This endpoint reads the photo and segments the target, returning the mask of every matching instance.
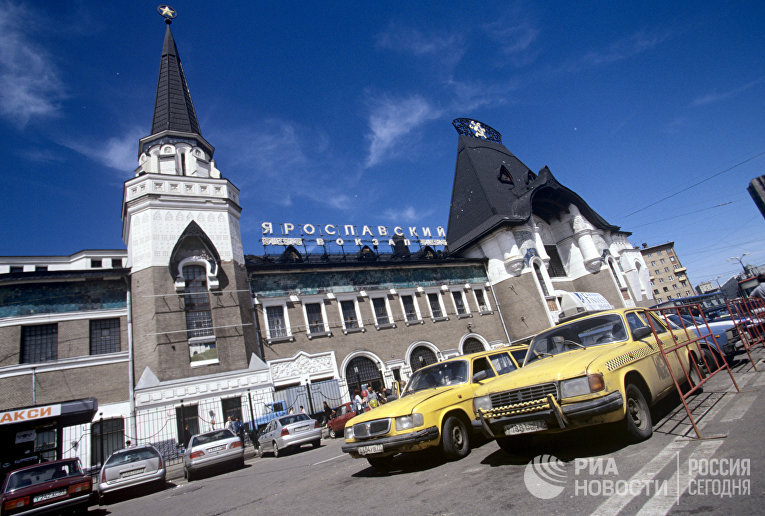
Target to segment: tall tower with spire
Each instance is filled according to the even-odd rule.
[[[241,210],[238,189],[220,174],[213,159],[214,148],[202,135],[170,24],[175,13],[163,5],[166,24],[152,124],[151,133],[139,141],[138,165],[133,178],[125,182],[122,207],[123,239],[127,246],[131,283],[135,376],[139,388],[179,379],[246,369],[257,348],[239,224]]]

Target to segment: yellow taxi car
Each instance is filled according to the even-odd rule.
[[[501,377],[517,370],[518,366],[511,353],[514,348],[504,348],[470,354],[453,358],[419,369],[411,376],[399,399],[384,404],[352,419],[345,427],[345,442],[341,449],[355,458],[366,458],[373,467],[384,469],[389,468],[396,453],[411,452],[439,446],[444,456],[450,459],[461,458],[470,452],[470,436],[473,430],[480,428],[480,421],[476,420],[473,405],[474,391],[482,385],[489,385]]]
[[[626,434],[634,441],[647,439],[652,433],[652,423],[649,405],[675,390],[675,383],[658,346],[674,346],[672,331],[679,344],[687,340],[685,332],[669,329],[662,318],[648,310],[634,308],[608,310],[580,316],[539,333],[531,340],[522,368],[514,374],[478,388],[475,393],[474,408],[486,435],[496,439],[501,448],[511,453],[528,444],[528,437],[522,434],[558,432],[591,425],[623,421]],[[691,381],[698,381],[698,371],[690,365],[693,356],[688,348],[681,348],[679,352],[667,354],[677,382],[685,382],[685,369],[691,373]]]

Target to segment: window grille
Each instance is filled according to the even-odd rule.
[[[454,300],[456,310],[458,315],[462,315],[466,314],[466,310],[463,297],[462,292],[458,291],[452,291],[452,296]]]
[[[33,363],[51,361],[57,360],[57,324],[45,324],[47,325],[27,326],[22,328],[22,338],[21,363]]]
[[[206,271],[204,267],[199,265],[188,265],[183,268],[183,275],[185,280],[185,296],[187,335],[189,339],[196,337],[213,336],[212,323],[206,275]]]
[[[386,305],[384,298],[379,297],[372,299],[376,322],[377,325],[389,324],[389,318]]]
[[[309,328],[309,333],[320,333],[324,331],[324,322],[321,307],[319,303],[311,303],[305,305]]]
[[[404,309],[406,321],[410,321],[409,322],[418,320],[418,318],[415,307],[413,297],[412,295],[402,295],[401,299]]]
[[[358,328],[358,321],[354,301],[346,300],[340,303],[341,307],[342,315],[344,323],[346,329],[354,329]]]
[[[287,332],[284,314],[284,306],[268,306],[266,309],[269,332],[270,338],[279,337],[287,337]]]
[[[90,354],[93,355],[120,352],[120,320],[116,318],[114,319],[99,319],[90,321]]]
[[[439,298],[439,294],[435,293],[430,293],[427,295],[433,318],[439,318],[444,316],[442,312]]]
[[[549,264],[548,272],[551,277],[567,277],[566,271],[556,245],[545,245],[544,248],[550,259]]]

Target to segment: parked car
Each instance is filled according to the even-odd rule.
[[[164,489],[166,482],[166,470],[164,462],[158,450],[151,445],[147,444],[124,448],[112,453],[105,462],[100,471],[97,489],[99,496],[99,503],[103,503],[108,494],[131,488],[150,485],[155,486],[159,489]]]
[[[257,453],[260,458],[267,452],[271,452],[277,458],[285,449],[299,447],[304,444],[311,443],[314,448],[318,448],[321,442],[322,430],[319,421],[312,419],[305,414],[299,413],[276,418],[269,423],[259,436],[258,441]]]
[[[327,425],[329,430],[329,436],[334,439],[335,438],[343,435],[343,431],[345,426],[348,421],[357,415],[357,413],[353,407],[355,403],[349,402],[335,408],[333,417],[329,421]]]
[[[57,514],[68,511],[83,512],[87,511],[92,488],[91,476],[84,474],[79,459],[73,458],[42,463],[21,468],[11,472],[5,479],[0,504],[0,514],[7,515],[48,512]]]
[[[479,388],[475,394],[474,406],[486,435],[496,439],[501,449],[513,453],[528,445],[527,433],[553,433],[593,425],[622,421],[626,435],[633,441],[647,439],[652,433],[650,405],[677,389],[658,346],[674,346],[673,335],[660,317],[646,309],[617,309],[587,314],[545,330],[532,338],[522,369]],[[686,347],[668,354],[672,372],[679,382],[686,382],[683,368],[691,372],[691,383],[699,382],[700,377],[690,362],[694,359]],[[683,330],[673,330],[674,336],[680,343],[689,341]],[[649,319],[657,332],[659,344],[651,329]]]
[[[244,467],[244,449],[241,439],[228,429],[220,429],[192,436],[183,456],[184,476],[191,482],[200,470],[223,464],[240,467]]]
[[[712,352],[716,355],[718,365],[721,361],[723,356],[729,364],[735,359],[736,349],[734,339],[730,339],[728,330],[736,327],[732,320],[726,320],[708,321],[705,323],[704,319],[686,314],[680,314],[670,313],[665,316],[678,328],[686,328],[697,336],[704,336],[705,338],[700,341],[705,358],[710,367],[715,368],[715,360],[712,356]],[[699,366],[704,366],[703,362],[698,356]]]
[[[439,447],[443,455],[451,459],[463,457],[469,453],[472,429],[480,425],[475,419],[472,401],[475,390],[484,385],[491,385],[499,378],[514,375],[518,367],[508,348],[503,350],[485,351],[453,358],[419,369],[411,376],[399,399],[385,404],[353,419],[346,424],[343,451],[355,458],[366,458],[373,467],[380,469],[390,468],[395,454],[417,451],[433,447]]]

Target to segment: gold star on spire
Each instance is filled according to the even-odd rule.
[[[177,12],[171,7],[165,4],[158,6],[157,10],[160,15],[169,20],[174,18],[177,16]]]

